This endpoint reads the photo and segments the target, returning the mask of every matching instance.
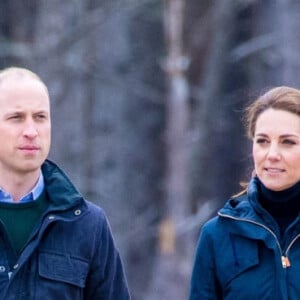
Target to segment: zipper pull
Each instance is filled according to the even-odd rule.
[[[291,266],[290,262],[288,258],[289,257],[283,256],[281,257],[282,263],[283,268],[287,268]]]

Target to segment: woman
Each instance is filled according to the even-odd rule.
[[[228,201],[215,218],[209,221],[203,226],[198,243],[191,282],[190,300],[256,300],[300,300],[300,146],[300,90],[284,86],[272,89],[260,97],[246,109],[246,117],[248,136],[254,141],[252,150],[254,165],[254,175],[244,192]]]

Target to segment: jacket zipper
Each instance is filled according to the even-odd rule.
[[[291,247],[294,243],[300,236],[300,234],[297,235],[291,242],[288,246],[284,254],[281,247],[277,237],[273,231],[263,224],[247,219],[234,217],[232,216],[223,214],[219,212],[218,215],[222,217],[228,218],[239,221],[242,221],[254,224],[264,228],[265,229],[269,232],[271,233],[275,240],[277,245],[280,252],[281,258],[281,262],[282,266],[284,269],[290,267],[291,265],[290,261],[288,257],[288,253]]]
[[[291,265],[291,264],[288,257],[288,253],[291,247],[294,243],[300,236],[300,234],[298,234],[291,242],[288,246],[285,253],[285,256],[283,256],[284,260],[282,263],[283,263],[283,268],[284,266],[285,264],[285,267],[290,267]]]

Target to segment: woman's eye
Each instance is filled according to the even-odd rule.
[[[288,145],[294,145],[297,143],[295,141],[291,140],[283,140],[283,142],[281,143]]]
[[[256,143],[259,144],[264,144],[268,142],[266,139],[260,138],[256,140]]]

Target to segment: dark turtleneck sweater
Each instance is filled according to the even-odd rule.
[[[269,212],[279,225],[281,233],[283,233],[287,227],[291,224],[300,212],[300,181],[291,187],[285,190],[279,191],[273,191],[267,188],[259,181],[258,182],[260,197],[260,202],[263,207]]]

